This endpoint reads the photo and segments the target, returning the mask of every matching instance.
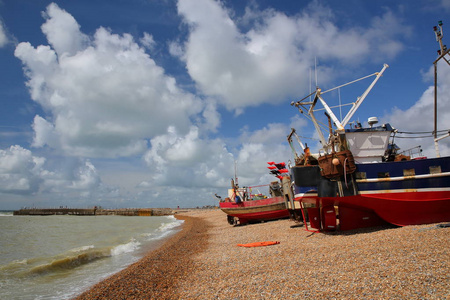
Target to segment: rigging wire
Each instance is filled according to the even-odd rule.
[[[433,134],[434,132],[435,131],[419,132],[400,132],[400,131],[397,133],[404,134]],[[439,133],[448,132],[450,131],[450,129],[446,129],[448,130],[440,130],[436,131]]]
[[[398,134],[415,135],[420,135],[422,136],[397,136],[397,138],[409,139],[426,138],[434,138],[434,132],[432,131],[428,131],[430,132],[397,132]],[[450,131],[450,130],[438,130],[437,133],[440,133],[443,137],[444,133],[449,133]],[[429,134],[427,135],[421,135],[422,134]]]
[[[317,124],[321,127],[322,131],[328,132],[329,128],[328,124],[326,124],[321,121],[316,119],[317,123],[321,123],[319,124]],[[312,118],[307,114],[306,114],[301,111],[302,115],[303,115],[312,122]],[[308,110],[308,109],[303,106],[302,107],[303,109]],[[321,110],[323,109],[318,109]],[[319,139],[314,139],[317,140]]]
[[[434,136],[432,135],[428,135],[430,136],[418,136],[408,137],[396,136],[396,138],[409,139],[424,138],[434,138]]]
[[[299,134],[299,138],[307,139],[311,140],[320,141],[320,139],[310,137],[300,136]]]
[[[332,106],[328,106],[332,109],[333,108],[338,108],[338,107],[340,108],[344,106],[354,105],[355,103],[353,102],[349,102],[351,103],[338,104],[340,105]],[[318,111],[325,110],[325,108],[316,108],[318,109],[314,109],[314,111]],[[342,116],[341,114],[341,118],[342,120]],[[341,113],[342,115],[342,112]]]

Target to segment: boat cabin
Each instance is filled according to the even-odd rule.
[[[366,128],[346,129],[345,134],[349,150],[351,151],[356,162],[361,163],[369,163],[382,162],[384,159],[389,149],[389,140],[391,133],[395,131],[390,124],[384,124],[381,126]]]

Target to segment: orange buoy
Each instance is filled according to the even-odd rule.
[[[278,241],[266,241],[264,242],[257,242],[245,244],[237,244],[237,246],[244,247],[257,247],[273,245],[280,244],[280,242]]]

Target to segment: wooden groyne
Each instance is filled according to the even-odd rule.
[[[107,215],[135,216],[160,216],[173,215],[172,209],[168,208],[134,208],[112,209],[90,208],[28,208],[24,208],[13,212],[14,215],[37,215],[41,216],[50,215],[75,215],[84,216]]]

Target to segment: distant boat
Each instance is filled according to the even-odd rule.
[[[232,225],[241,225],[249,223],[273,220],[289,217],[289,211],[287,210],[285,200],[283,196],[281,183],[277,181],[272,182],[268,185],[254,186],[239,188],[236,179],[231,181],[231,189],[228,190],[228,197],[219,203],[219,206],[222,211],[227,214],[228,223]],[[280,171],[285,173],[284,162],[279,170],[272,170],[271,173],[282,178]],[[257,189],[265,186],[269,186],[269,196],[264,195]]]
[[[428,158],[421,156],[415,157],[399,152],[399,147],[392,141],[398,131],[389,124],[376,125],[379,121],[374,117],[368,119],[369,127],[363,128],[359,123],[352,128],[345,128],[363,100],[388,66],[384,65],[383,69],[377,73],[374,81],[364,93],[353,105],[347,115],[341,121],[337,118],[322,95],[328,91],[322,92],[320,88],[300,101],[291,103],[302,112],[309,116],[315,127],[322,146],[318,154],[311,154],[308,147],[299,142],[305,152],[299,156],[295,153],[296,163],[291,168],[291,173],[294,183],[294,191],[287,203],[292,215],[301,220],[309,220],[309,226],[315,229],[324,231],[340,229],[345,230],[375,226],[389,223],[400,226],[444,222],[450,221],[450,157],[440,157],[437,150],[437,158]],[[326,113],[328,120],[328,138],[324,137],[314,113],[319,102]],[[437,149],[437,141],[449,135],[447,130],[438,138],[434,136]],[[292,147],[293,130],[288,139]]]

